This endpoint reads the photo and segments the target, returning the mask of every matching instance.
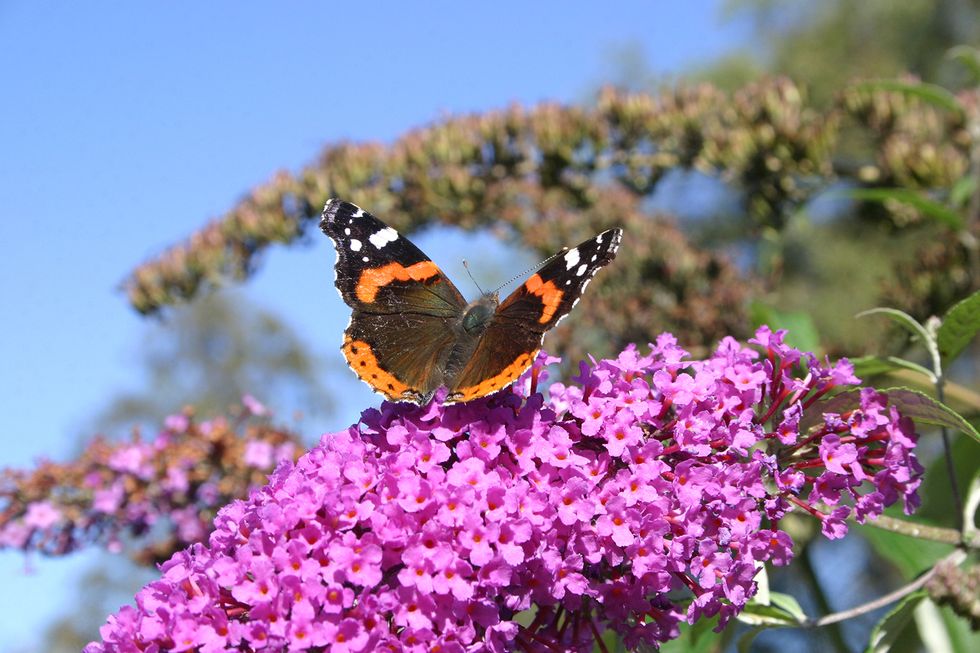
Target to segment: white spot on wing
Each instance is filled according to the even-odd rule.
[[[595,262],[599,256],[596,254],[591,257],[591,262]]]
[[[361,217],[364,213],[363,209],[359,207],[357,207],[357,209],[352,215],[353,218]]]
[[[369,257],[365,256],[363,258],[362,256],[362,261],[366,263],[370,261]]]
[[[586,287],[588,286],[591,281],[591,277],[588,277],[583,283],[580,290],[580,293],[585,291]]]
[[[345,228],[345,235],[349,235],[348,236],[352,233],[351,232],[350,228]]]
[[[361,250],[362,244],[360,240],[356,239],[351,239],[350,244],[350,249],[356,252]]]
[[[392,227],[387,227],[369,236],[369,241],[379,250],[389,243],[397,240],[399,236],[397,232]]]
[[[602,244],[603,240],[603,234],[599,234],[600,235],[596,236],[595,241],[597,244]]]
[[[579,252],[577,248],[573,248],[565,254],[564,258],[566,265],[566,270],[570,270],[579,263],[580,257]]]
[[[581,264],[576,271],[576,275],[579,276],[583,276],[588,268],[588,264]]]

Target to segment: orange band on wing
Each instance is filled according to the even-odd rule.
[[[430,278],[439,274],[439,268],[431,261],[423,261],[406,267],[398,263],[394,262],[381,267],[363,270],[356,287],[356,294],[359,300],[365,303],[370,303],[374,301],[379,289],[395,281],[406,281],[411,280],[420,281]]]
[[[407,394],[418,394],[417,392],[391,374],[380,367],[371,347],[368,343],[345,336],[342,350],[349,365],[358,375],[363,380],[378,392],[393,400],[405,400]]]
[[[544,282],[539,274],[533,274],[525,284],[526,289],[531,293],[541,298],[543,305],[542,315],[538,318],[540,323],[546,323],[551,320],[560,305],[564,292],[558,289],[552,281]]]
[[[498,374],[476,385],[460,389],[454,392],[447,398],[447,402],[466,402],[495,392],[513,383],[532,363],[539,350],[522,354]]]

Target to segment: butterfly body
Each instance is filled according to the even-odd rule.
[[[390,400],[426,404],[441,386],[449,389],[444,403],[467,401],[498,391],[512,384],[533,363],[545,333],[569,312],[594,274],[614,258],[622,233],[614,228],[554,257],[502,302],[494,292],[468,303],[455,286],[421,250],[377,218],[349,202],[329,200],[323,212],[320,227],[332,239],[337,250],[336,287],[353,312],[341,348],[350,367],[367,384]]]

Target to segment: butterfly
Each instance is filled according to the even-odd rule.
[[[595,274],[614,259],[622,238],[622,229],[609,229],[573,248],[557,253],[501,303],[495,291],[468,303],[456,287],[429,257],[393,228],[352,203],[332,198],[324,207],[319,228],[333,240],[337,253],[335,285],[352,312],[341,349],[350,368],[370,387],[391,401],[428,404],[436,391],[444,385],[448,390],[443,403],[465,402],[497,392],[513,384],[532,363],[540,349],[545,334],[570,312]]]

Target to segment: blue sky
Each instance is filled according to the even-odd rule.
[[[244,192],[282,168],[296,170],[313,159],[324,144],[341,139],[386,141],[446,114],[548,100],[582,101],[615,70],[613,53],[627,46],[642,48],[652,71],[674,77],[746,42],[748,26],[719,22],[719,0],[686,2],[550,3],[319,3],[191,2],[149,3],[100,2],[84,3],[4,2],[0,9],[0,283],[4,303],[0,349],[0,404],[4,417],[0,466],[28,466],[37,458],[69,459],[89,421],[114,394],[141,381],[135,362],[144,325],[116,288],[129,270],[229,208]],[[315,239],[311,247],[270,252],[256,278],[243,289],[247,297],[278,312],[335,370],[337,392],[345,393],[345,406],[317,428],[323,432],[346,425],[360,408],[379,401],[343,371],[337,346],[347,314],[331,285],[333,254],[326,239]],[[21,554],[0,553],[0,576],[8,590],[0,594],[0,651],[31,650],[39,628],[71,605],[71,581],[88,562],[84,556],[63,561],[34,560],[27,576]],[[435,232],[419,239],[417,244],[452,271],[470,248],[492,258],[503,251],[478,237]]]

